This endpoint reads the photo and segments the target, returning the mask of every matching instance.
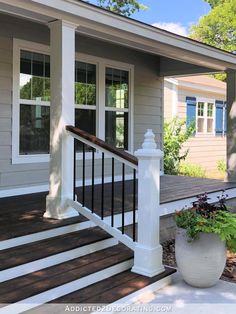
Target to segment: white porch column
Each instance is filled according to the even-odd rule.
[[[164,267],[162,263],[162,247],[159,242],[159,212],[158,208],[160,203],[160,161],[163,156],[163,152],[157,148],[152,130],[147,130],[142,148],[136,151],[135,155],[138,159],[138,238],[136,247],[135,247],[133,272],[147,276],[152,277],[164,271]]]
[[[50,167],[49,190],[49,194],[46,201],[46,211],[43,217],[61,219],[78,215],[75,210],[67,206],[66,201],[68,198],[73,199],[73,139],[66,132],[65,125],[74,125],[74,93],[75,71],[75,30],[77,26],[68,22],[60,20],[57,20],[49,24],[51,36],[51,95],[50,120]]]
[[[227,71],[227,175],[226,180],[229,182],[236,182],[236,71],[234,70],[231,70]]]

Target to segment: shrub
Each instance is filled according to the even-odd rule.
[[[205,169],[204,169],[200,166],[196,164],[184,163],[180,163],[179,170],[178,169],[178,174],[185,176],[195,177],[204,178],[206,177],[206,173]]]
[[[223,160],[219,160],[217,163],[217,168],[220,173],[224,174],[226,171],[226,162]]]
[[[195,129],[195,125],[193,122],[189,127],[185,128],[186,122],[175,117],[169,122],[164,122],[164,172],[167,174],[177,175],[179,167],[180,162],[185,159],[188,153],[188,149],[181,155],[181,149],[184,142],[186,142],[189,137],[194,133]]]

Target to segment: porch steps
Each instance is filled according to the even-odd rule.
[[[107,233],[98,227],[94,227],[83,230],[62,235],[28,244],[0,251],[0,281],[2,282],[14,278],[42,269],[65,262],[72,259],[80,257],[85,255],[117,244],[118,242]]]
[[[0,284],[0,304],[7,305],[0,308],[0,313],[19,313],[54,300],[78,290],[108,278],[131,268],[133,263],[133,252],[122,244],[119,244],[112,247],[108,248],[89,254],[85,256],[68,261],[55,266],[49,267],[43,270],[30,273],[30,274],[6,281]]]
[[[130,269],[94,284],[82,289],[76,291],[54,300],[48,303],[63,304],[80,304],[78,303],[87,304],[111,304],[119,300],[121,300],[148,286],[158,282],[164,279],[169,279],[172,274],[177,271],[173,268],[165,267],[165,271],[157,276],[151,278],[133,273]]]

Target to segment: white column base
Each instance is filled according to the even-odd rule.
[[[165,271],[165,269],[162,263],[162,246],[160,245],[154,249],[150,249],[145,247],[138,244],[135,248],[134,261],[134,265],[131,271],[148,277],[153,277]]]
[[[59,219],[63,219],[75,217],[79,215],[79,214],[74,208],[70,207],[68,207],[67,202],[67,197],[66,199],[62,199],[57,197],[51,197],[49,194],[46,198],[46,212],[45,212],[43,217],[46,218]]]

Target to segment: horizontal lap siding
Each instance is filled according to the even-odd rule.
[[[17,38],[32,41],[36,41],[45,44],[49,44],[49,29],[45,26],[30,22],[23,21],[16,18],[1,15],[0,22],[0,191],[14,188],[35,186],[48,184],[49,172],[48,163],[40,163],[12,164],[11,160],[12,156],[11,145],[12,105],[12,47],[13,43],[12,38]],[[143,136],[147,128],[152,128],[156,135],[159,145],[162,146],[161,140],[162,136],[162,79],[158,79],[157,74],[159,61],[157,57],[144,55],[143,53],[126,48],[117,46],[82,36],[76,36],[76,50],[83,53],[127,63],[134,65],[134,106],[133,110],[134,132],[134,148],[136,149],[140,147],[143,141]],[[111,160],[105,160],[105,176],[111,175]],[[96,161],[95,173],[98,178],[101,174],[101,159]],[[77,180],[81,179],[82,169],[81,161],[77,161]],[[91,161],[87,161],[86,174],[87,178],[91,177]],[[116,175],[121,175],[121,166],[116,163],[115,172]],[[127,167],[127,173],[131,172]]]
[[[220,160],[226,160],[226,137],[206,137],[199,138],[191,138],[185,143],[184,148],[189,148],[189,153],[186,159],[186,162],[194,163],[200,165],[207,170],[217,170],[217,162]]]

